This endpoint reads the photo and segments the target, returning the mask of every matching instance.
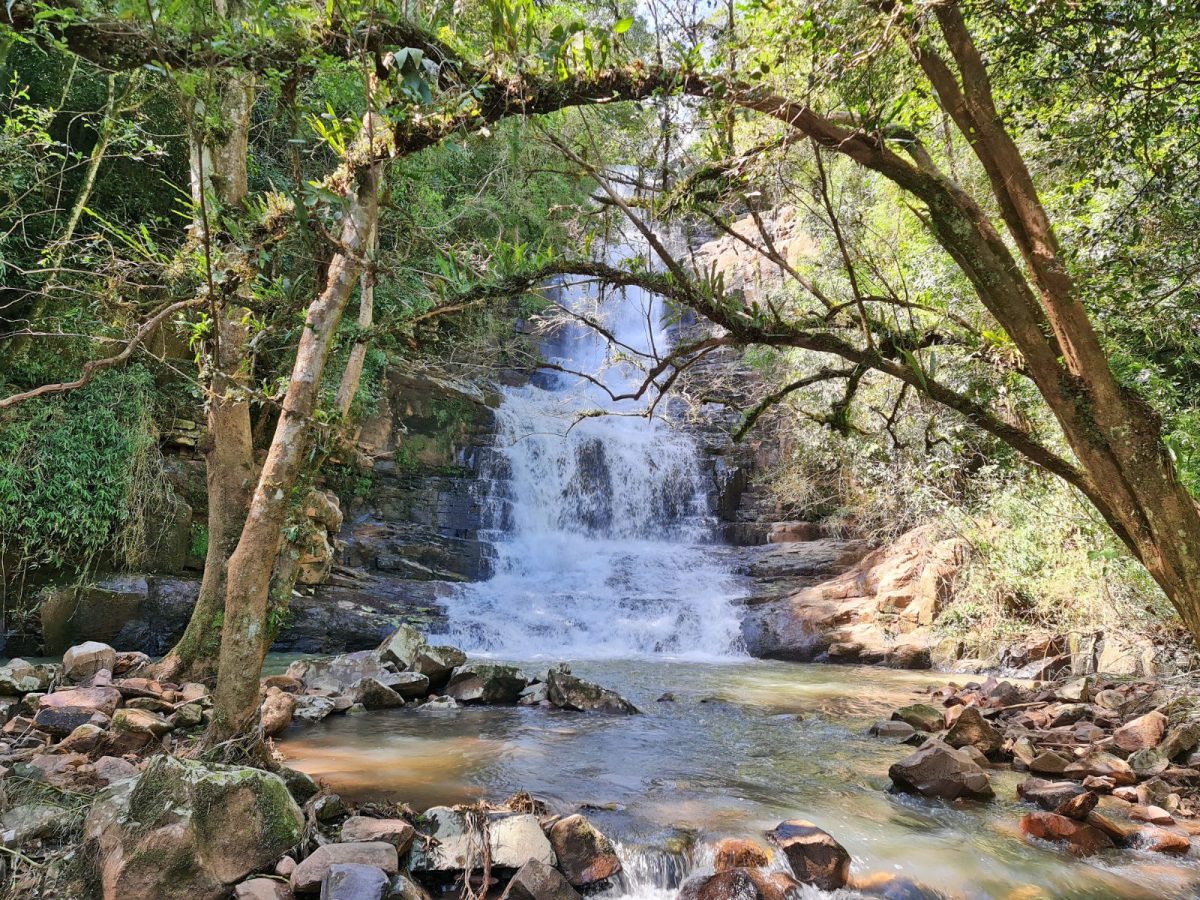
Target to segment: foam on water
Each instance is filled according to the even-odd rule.
[[[598,319],[613,341],[577,320],[561,326],[543,345],[543,355],[556,367],[591,375],[595,381],[551,369],[526,386],[503,388],[495,452],[483,471],[486,537],[495,547],[493,578],[463,587],[448,602],[449,640],[472,653],[518,659],[586,659],[636,657],[654,654],[693,659],[721,658],[739,654],[739,624],[730,600],[739,590],[729,572],[710,553],[714,532],[704,474],[693,438],[659,418],[643,416],[650,398],[615,400],[611,396],[633,392],[644,376],[636,353],[661,352],[669,345],[661,299],[633,288],[598,299],[594,284],[564,283],[558,302],[578,315]],[[618,245],[608,257],[615,264],[633,251]]]

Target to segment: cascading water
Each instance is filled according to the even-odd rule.
[[[541,348],[553,368],[525,386],[505,388],[497,416],[496,454],[483,473],[490,540],[496,549],[492,579],[461,588],[448,602],[449,639],[470,652],[520,659],[551,657],[562,659],[617,658],[655,654],[691,658],[720,658],[737,652],[740,626],[729,601],[739,590],[729,574],[702,544],[712,541],[713,527],[698,449],[690,436],[660,419],[642,416],[650,399],[613,399],[636,390],[645,372],[632,362],[639,354],[662,353],[669,343],[662,300],[633,287],[598,300],[594,284],[564,283],[559,302],[569,311],[600,323],[609,337],[577,319],[560,326]],[[618,263],[633,251],[625,244],[611,250],[608,261]],[[586,373],[592,380],[558,370]]]

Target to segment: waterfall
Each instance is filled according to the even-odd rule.
[[[609,338],[578,319],[569,319],[542,343],[542,355],[553,365],[524,386],[503,388],[495,450],[481,472],[488,540],[494,545],[493,577],[461,588],[447,601],[450,640],[473,653],[521,659],[548,657],[571,659],[638,657],[653,654],[693,658],[722,657],[738,651],[739,623],[729,599],[738,594],[732,576],[711,554],[714,531],[705,477],[693,437],[660,418],[644,416],[651,398],[614,400],[612,396],[634,391],[644,378],[644,353],[663,352],[669,345],[665,304],[657,297],[634,287],[599,298],[593,283],[565,282],[557,302],[572,313],[601,325]],[[633,252],[626,244],[611,248],[608,259],[615,264]]]

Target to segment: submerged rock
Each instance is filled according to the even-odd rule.
[[[1065,842],[1072,854],[1079,856],[1088,856],[1114,846],[1109,836],[1095,826],[1050,812],[1034,812],[1026,815],[1021,819],[1020,828],[1027,835],[1040,839],[1053,842]]]
[[[723,841],[716,847],[714,867],[717,872],[738,868],[755,868],[766,866],[769,862],[769,856],[766,850],[753,842],[747,840],[730,838]]]
[[[137,779],[119,782],[101,793],[86,821],[85,836],[97,849],[104,900],[154,900],[165,897],[187,897],[191,900],[214,900],[228,896],[232,887],[251,873],[266,868],[301,839],[304,819],[280,778],[258,769],[205,764],[169,756],[155,757]]]
[[[792,877],[782,872],[766,873],[754,868],[729,869],[710,876],[701,875],[690,878],[681,885],[677,900],[786,900],[797,895],[802,888]]]
[[[951,800],[960,798],[986,800],[993,798],[994,793],[987,775],[968,755],[932,738],[912,755],[890,767],[888,774],[898,790],[925,796]]]
[[[846,885],[851,861],[849,853],[832,836],[812,823],[804,820],[795,819],[781,823],[767,835],[780,848],[790,863],[794,875],[801,883],[809,884],[826,891],[833,891]]]

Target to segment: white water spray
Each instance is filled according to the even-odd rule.
[[[494,460],[482,473],[489,527],[484,536],[495,546],[494,577],[462,588],[448,601],[450,640],[472,653],[522,659],[549,657],[561,659],[623,658],[657,654],[690,659],[725,657],[738,652],[739,623],[729,599],[739,592],[734,580],[710,552],[714,529],[697,448],[690,436],[658,418],[642,416],[651,398],[613,400],[636,389],[645,372],[629,361],[639,353],[664,352],[669,345],[662,300],[637,288],[608,294],[599,305],[594,284],[564,284],[559,302],[574,313],[598,319],[617,345],[580,321],[565,324],[541,349],[553,366],[594,377],[595,381],[551,369],[526,386],[505,389],[497,415],[499,426]],[[609,255],[614,264],[632,252],[623,245]]]

